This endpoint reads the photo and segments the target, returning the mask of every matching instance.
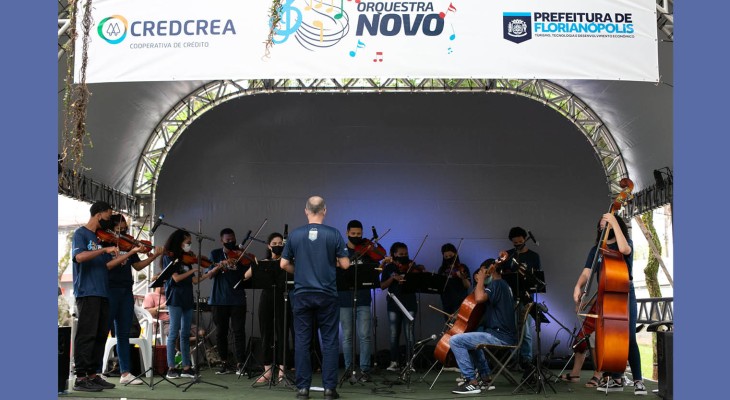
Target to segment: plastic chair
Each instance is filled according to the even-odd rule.
[[[517,327],[519,333],[519,339],[515,345],[480,344],[476,348],[483,351],[490,362],[494,362],[499,367],[496,373],[492,375],[492,383],[504,372],[507,380],[514,384],[519,384],[519,381],[508,371],[506,367],[514,356],[520,352],[520,348],[525,336],[525,331],[523,328],[527,322],[530,311],[533,307],[535,303],[530,303],[525,308],[523,313],[520,317],[520,323]]]
[[[130,345],[139,345],[143,366],[147,377],[152,377],[153,373],[152,366],[152,350],[153,330],[154,320],[149,312],[143,308],[135,305],[134,308],[135,315],[139,321],[142,331],[141,337],[129,339]],[[109,337],[106,342],[103,359],[103,372],[106,372],[108,365],[108,360],[112,349],[117,343],[117,337]]]

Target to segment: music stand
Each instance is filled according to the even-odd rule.
[[[361,383],[362,375],[359,379],[356,374],[355,340],[357,329],[357,323],[358,291],[362,289],[369,290],[377,284],[379,285],[379,277],[376,269],[380,264],[376,262],[364,262],[357,260],[354,265],[354,268],[349,268],[346,270],[338,270],[337,277],[337,287],[338,291],[353,291],[353,297],[351,323],[351,363],[347,366],[339,383],[341,388],[348,376],[350,384]]]
[[[151,390],[154,390],[154,386],[163,381],[164,380],[177,387],[181,386],[166,378],[165,374],[160,374],[161,380],[154,384],[155,366],[155,360],[156,354],[155,347],[157,343],[157,335],[153,335],[153,343],[150,344],[153,350],[152,353],[151,366],[133,378],[135,379],[124,385],[127,386],[136,379],[139,379],[146,384],[145,380],[142,378],[148,371],[152,370],[152,376],[150,377],[150,381],[148,385]],[[173,260],[165,267],[158,277],[149,287],[151,289],[164,286],[165,281],[171,277],[174,270],[173,266],[177,260]],[[162,326],[159,321],[160,303],[158,300],[157,307],[157,315],[155,323],[158,328],[160,336],[162,336]]]
[[[406,274],[403,289],[404,292],[414,293],[441,294],[444,292],[444,288],[446,284],[447,277],[443,275],[427,272],[412,272]]]

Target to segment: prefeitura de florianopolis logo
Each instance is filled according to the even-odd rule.
[[[532,39],[532,32],[531,13],[527,12],[503,12],[503,35],[504,39],[511,41],[515,43],[520,43]]]

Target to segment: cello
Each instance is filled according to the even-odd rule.
[[[480,322],[484,313],[485,307],[485,303],[477,303],[473,290],[463,301],[458,310],[453,317],[454,321],[451,325],[448,331],[443,334],[436,346],[434,353],[434,358],[440,362],[443,366],[448,366],[456,364],[453,354],[450,348],[450,340],[452,336],[462,333],[474,331]],[[506,258],[495,261],[487,270],[487,276],[491,274],[494,270],[506,260]]]
[[[594,275],[599,272],[598,288],[590,314],[578,314],[586,318],[581,330],[584,335],[590,328],[591,323],[587,319],[594,319],[593,324],[595,328],[595,359],[596,369],[600,371],[619,372],[624,370],[628,359],[629,343],[629,312],[628,307],[630,279],[626,262],[622,253],[608,248],[607,241],[610,228],[608,223],[601,234],[601,241],[597,245],[592,267],[592,271],[582,295],[588,294]],[[629,178],[623,178],[619,183],[622,190],[612,204],[609,213],[613,214],[621,209],[630,197],[634,184]],[[582,299],[578,310],[584,309],[590,301],[584,303]]]

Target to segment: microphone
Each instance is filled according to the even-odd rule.
[[[556,347],[560,344],[560,340],[556,340],[549,349],[548,354],[553,354]]]
[[[539,242],[537,241],[535,237],[529,229],[528,232],[528,238],[532,240],[537,246],[539,246]]]
[[[150,236],[153,236],[155,232],[161,224],[164,217],[164,214],[160,214],[157,219],[150,231]]]
[[[378,235],[376,229],[375,225],[374,227],[373,225],[372,228],[373,240],[377,240],[379,236]]]
[[[239,248],[243,249],[247,241],[251,238],[252,230],[249,230],[245,239],[243,240],[239,246]]]
[[[284,228],[283,239],[283,244],[285,245],[287,240],[288,234],[288,224],[285,224]]]
[[[430,337],[423,339],[415,343],[414,346],[419,346],[424,344],[432,340],[434,340],[438,337],[437,336],[436,334],[432,334]]]

